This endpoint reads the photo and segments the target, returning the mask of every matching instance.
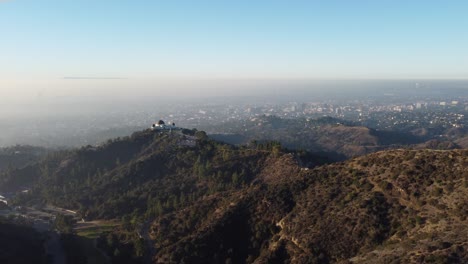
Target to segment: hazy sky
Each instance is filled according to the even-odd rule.
[[[22,96],[72,95],[102,93],[116,91],[124,95],[135,88],[154,89],[167,93],[164,83],[171,79],[211,79],[221,78],[236,79],[254,78],[258,79],[379,78],[468,78],[468,1],[407,1],[366,1],[352,0],[332,1],[257,0],[215,1],[193,0],[188,1],[166,0],[10,0],[0,2],[0,98],[18,98]],[[66,77],[89,77],[102,79],[63,79]],[[104,79],[109,77],[122,79]]]

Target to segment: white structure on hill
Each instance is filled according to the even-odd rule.
[[[169,124],[171,125],[166,125],[164,121],[163,120],[159,120],[157,123],[153,124],[152,123],[151,129],[154,130],[160,130],[158,131],[164,130],[168,130],[170,131],[175,130],[180,130],[181,128],[175,126],[175,123]]]

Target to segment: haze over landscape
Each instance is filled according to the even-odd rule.
[[[466,1],[180,1],[0,0],[0,247],[0,263],[388,263],[468,263],[468,118],[468,18]]]

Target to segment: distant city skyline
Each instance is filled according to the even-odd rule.
[[[144,82],[143,89],[156,88],[168,80],[185,80],[188,87],[192,79],[294,79],[468,79],[468,35],[465,31],[468,27],[468,3],[464,1],[128,1],[52,0],[46,1],[12,0],[0,2],[0,96],[19,96],[28,93],[38,94],[47,89],[49,94],[67,94],[67,90],[88,89],[106,90],[113,86],[138,88]]]

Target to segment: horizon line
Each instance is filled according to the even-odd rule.
[[[67,77],[63,77],[63,79],[76,80],[88,80],[86,79],[93,80],[106,80],[123,79],[127,79],[129,78],[121,77],[95,77],[77,76],[65,76]]]

